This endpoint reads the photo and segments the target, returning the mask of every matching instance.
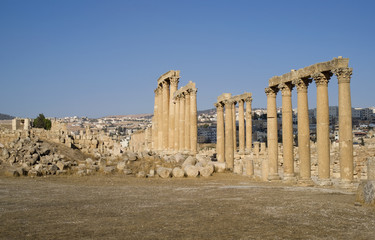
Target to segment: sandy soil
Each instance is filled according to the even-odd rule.
[[[116,175],[80,177],[70,176],[55,176],[43,178],[21,178],[0,177],[0,239],[6,239],[375,239],[375,209],[363,207],[354,206],[355,195],[341,190],[306,187],[300,187],[276,184],[253,182],[244,177],[227,174],[217,174],[211,178],[183,179],[141,179]]]

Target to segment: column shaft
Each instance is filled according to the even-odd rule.
[[[252,105],[251,107],[252,97],[245,99],[246,103],[246,150],[247,152],[251,152],[252,148]]]
[[[217,109],[217,132],[216,151],[217,155],[216,157],[219,163],[220,162],[224,162],[225,147],[224,132],[224,118],[223,105],[220,101],[219,103],[216,103],[215,105]]]
[[[190,150],[192,154],[196,154],[197,152],[197,102],[196,98],[197,94],[197,90],[195,89],[191,89],[190,94],[190,119],[191,117],[190,124],[191,124],[190,129]]]
[[[283,83],[279,85],[282,93],[282,139],[283,145],[284,177],[285,181],[290,178],[294,178],[294,171],[293,136],[293,130],[292,107],[292,102],[291,98],[292,84]]]
[[[236,102],[233,102],[232,107],[233,126],[233,148],[235,154],[237,151],[237,137],[236,120]]]
[[[185,150],[188,151],[190,150],[190,124],[191,126],[190,119],[190,94],[189,92],[185,92]]]
[[[174,133],[174,150],[177,151],[179,150],[180,132],[179,134],[180,127],[179,125],[180,123],[180,99],[178,96],[175,100],[175,123],[174,128],[175,126]]]
[[[163,84],[163,142],[162,147],[163,145],[163,150],[167,150],[169,145],[168,146],[169,128],[169,97],[170,91],[169,87],[170,85],[168,81],[164,81]]]
[[[318,173],[319,179],[323,185],[330,184],[330,140],[329,136],[330,132],[329,125],[329,113],[328,90],[328,82],[330,77],[328,74],[318,73],[313,76],[317,86],[317,118],[316,122],[317,134],[317,144],[318,166]]]
[[[234,162],[233,133],[233,123],[232,108],[233,102],[230,100],[225,100],[225,156],[226,168],[232,170],[234,166]]]
[[[269,169],[268,174],[268,180],[276,180],[280,179],[278,172],[278,141],[277,120],[277,116],[276,99],[277,89],[271,88],[266,88],[265,91],[267,95],[267,132],[268,154],[268,165]]]
[[[337,76],[338,80],[339,100],[339,139],[340,173],[342,181],[351,182],[353,179],[353,144],[352,121],[352,108],[351,104],[350,81],[352,73],[352,68],[342,68],[334,70],[334,72]]]
[[[179,149],[180,151],[184,151],[185,149],[185,97],[182,93],[181,95],[180,102],[180,121],[179,128],[180,136],[179,145]]]
[[[300,165],[300,180],[311,180],[311,168],[310,145],[310,136],[309,121],[308,104],[308,100],[307,89],[309,80],[304,80],[300,79],[296,82],[297,90],[297,105],[298,111],[297,109],[298,116],[297,114],[298,120],[298,149]]]
[[[158,124],[157,128],[158,132],[158,145],[157,143],[158,148],[156,149],[161,150],[162,150],[163,134],[164,123],[163,118],[163,96],[162,92],[163,92],[162,86],[159,86],[158,106],[158,118],[157,122]]]
[[[245,128],[244,123],[245,125],[244,118],[244,100],[241,100],[238,102],[239,106],[239,142],[239,152],[240,154],[244,154],[245,150]]]

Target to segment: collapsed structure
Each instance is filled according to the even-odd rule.
[[[311,181],[310,146],[310,136],[308,112],[308,101],[307,92],[309,84],[314,80],[317,88],[317,144],[318,166],[318,180],[321,185],[330,185],[330,153],[328,87],[328,82],[334,73],[338,78],[339,103],[339,152],[341,181],[344,183],[350,183],[353,179],[353,148],[350,82],[352,71],[348,66],[349,58],[338,57],[330,61],[315,64],[298,70],[294,70],[281,76],[275,76],[269,79],[269,84],[265,91],[267,98],[267,124],[268,162],[269,169],[268,176],[268,180],[276,180],[280,179],[278,172],[278,140],[276,98],[278,91],[281,91],[282,97],[282,135],[284,166],[284,180],[295,180],[293,149],[292,107],[291,96],[292,89],[296,86],[298,97],[298,150],[300,162],[300,180],[305,181]]]

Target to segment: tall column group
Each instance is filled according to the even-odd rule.
[[[278,142],[276,94],[280,90],[282,94],[282,135],[284,166],[284,180],[294,179],[293,139],[292,116],[292,108],[291,93],[294,86],[297,86],[298,102],[297,106],[298,120],[298,152],[300,163],[300,173],[299,180],[304,181],[311,181],[310,133],[308,109],[308,98],[307,94],[309,82],[315,81],[317,90],[317,109],[316,124],[317,144],[318,166],[318,180],[320,185],[327,185],[331,184],[330,175],[330,137],[329,116],[328,85],[330,78],[334,73],[337,77],[338,81],[339,103],[339,135],[340,157],[340,170],[341,180],[347,183],[352,181],[353,177],[353,150],[352,127],[351,101],[350,90],[350,80],[352,73],[352,69],[348,67],[348,60],[340,57],[327,62],[320,63],[298,70],[293,70],[289,73],[279,76],[274,77],[269,80],[269,87],[265,89],[267,96],[267,133],[269,157],[269,161],[268,180],[274,180],[279,179],[278,166]]]
[[[216,151],[218,162],[226,162],[226,169],[233,169],[234,165],[234,155],[237,151],[237,138],[235,106],[237,102],[239,106],[238,114],[239,128],[238,138],[239,142],[239,154],[244,154],[251,151],[252,141],[251,103],[252,99],[252,93],[246,93],[232,97],[230,93],[224,93],[218,97],[218,102],[214,104],[217,109],[217,142]],[[246,116],[245,114],[244,105],[246,101]],[[245,123],[245,117],[246,119],[246,126]]]
[[[197,90],[194,83],[190,82],[185,86],[179,89],[178,86],[180,76],[179,75],[180,71],[173,71],[171,70],[161,76],[158,80],[158,85],[155,91],[154,115],[152,119],[152,150],[169,152],[171,153],[181,151],[192,153],[197,153],[197,107],[196,96]]]
[[[174,93],[173,101],[175,108],[175,116],[179,120],[175,119],[176,125],[174,129],[174,135],[177,136],[171,140],[175,142],[174,147],[171,151],[177,151],[186,152],[194,154],[198,153],[197,152],[197,106],[196,97],[197,89],[194,82],[189,82],[187,85],[181,88]]]

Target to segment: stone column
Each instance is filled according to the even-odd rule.
[[[216,103],[215,106],[217,110],[217,135],[216,152],[217,154],[216,159],[217,157],[218,162],[224,162],[225,147],[224,132],[224,120],[223,105],[220,101],[219,103]]]
[[[236,101],[233,101],[232,107],[233,127],[233,148],[235,154],[237,151],[237,139],[236,122]]]
[[[167,150],[168,146],[168,141],[169,133],[168,135],[169,129],[169,96],[170,91],[169,88],[170,85],[168,81],[165,81],[161,84],[163,84],[163,135],[162,150]]]
[[[163,93],[162,86],[158,86],[158,112],[157,116],[158,116],[157,122],[158,124],[157,128],[158,132],[158,141],[157,146],[158,146],[157,150],[162,150],[163,134],[163,96],[162,91]]]
[[[311,181],[311,168],[310,145],[310,133],[309,124],[308,101],[308,97],[307,93],[308,85],[311,80],[307,79],[300,79],[294,82],[297,88],[298,99],[297,100],[298,134],[298,149],[300,165],[300,180],[305,181]]]
[[[284,181],[291,181],[295,180],[294,168],[293,139],[293,126],[292,105],[291,92],[294,86],[290,83],[282,83],[278,86],[282,94],[282,133],[283,151]]]
[[[180,100],[180,111],[179,109],[180,115],[179,132],[180,133],[179,140],[179,149],[180,151],[184,151],[185,149],[185,98],[184,93],[181,93]]]
[[[249,97],[245,99],[246,105],[246,152],[250,153],[252,149],[252,109],[251,102],[252,104],[252,99],[253,98]]]
[[[175,120],[175,111],[173,99],[174,94],[178,87],[178,78],[176,77],[171,77],[170,80],[170,92],[169,111],[169,141],[168,139],[169,145],[169,149],[172,150],[174,149],[175,140],[174,135],[175,135],[174,132],[175,126],[174,128]]]
[[[190,124],[190,149],[192,154],[196,154],[197,152],[197,98],[196,100],[197,94],[197,89],[190,89],[190,119],[191,117]]]
[[[352,182],[353,178],[353,144],[352,121],[352,109],[351,102],[350,83],[352,72],[352,68],[340,68],[333,71],[336,76],[338,80],[339,100],[339,143],[340,169],[341,179],[344,183],[348,183]]]
[[[190,119],[190,93],[186,91],[185,94],[185,149],[186,151],[190,151],[190,124],[191,126]]]
[[[318,174],[319,180],[321,185],[331,185],[330,176],[330,140],[329,136],[330,132],[329,125],[329,113],[328,90],[328,84],[331,74],[329,73],[317,73],[312,76],[315,81],[317,88],[317,118],[316,122],[317,134],[317,144],[318,166]]]
[[[232,170],[233,170],[234,165],[234,161],[233,134],[233,118],[232,113],[233,105],[233,101],[229,100],[224,100],[225,108],[225,156],[226,168]]]
[[[180,98],[177,96],[175,99],[175,121],[174,128],[175,126],[174,133],[174,150],[177,151],[179,150],[180,132],[179,134],[180,129],[180,125],[179,127],[180,121]]]
[[[244,154],[245,152],[245,138],[244,113],[244,100],[242,99],[238,101],[239,107],[239,154]]]
[[[158,106],[159,98],[158,100],[159,94],[158,88],[156,88],[154,92],[155,92],[154,112],[154,115],[152,119],[152,148],[155,150],[159,149],[158,148]]]
[[[276,97],[278,89],[269,87],[264,90],[267,96],[267,132],[268,154],[268,168],[269,166],[268,180],[272,181],[273,180],[279,180],[280,178],[278,172],[278,141],[277,120],[277,116]]]

